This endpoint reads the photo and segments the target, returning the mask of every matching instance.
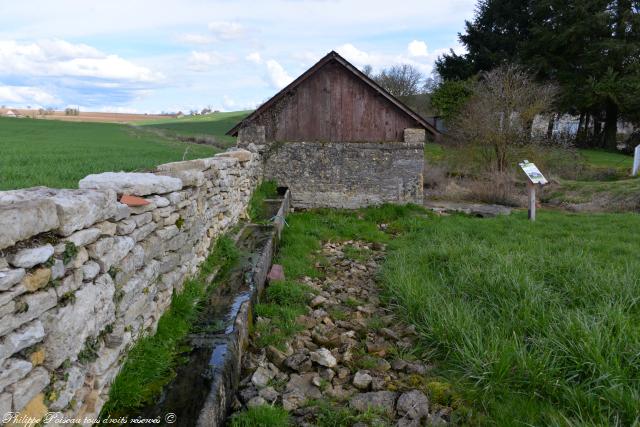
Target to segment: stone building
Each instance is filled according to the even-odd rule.
[[[435,139],[440,135],[434,126],[401,102],[335,52],[331,52],[227,133],[238,137],[238,147],[248,147],[253,143],[263,155],[265,163],[265,179],[273,179],[280,185],[290,187],[293,205],[297,207],[328,207],[353,208],[387,202],[398,203],[422,203],[423,148],[426,134]]]

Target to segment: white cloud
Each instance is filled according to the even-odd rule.
[[[379,64],[379,59],[374,57],[366,52],[360,50],[351,44],[344,44],[336,49],[339,54],[343,56],[348,60],[358,66],[370,65],[374,66]]]
[[[209,23],[208,28],[214,35],[217,38],[221,40],[232,40],[241,38],[245,36],[246,32],[246,28],[242,25],[236,22],[217,21]]]
[[[214,42],[216,38],[206,35],[190,33],[178,35],[177,39],[179,42],[187,44],[204,45],[210,44]]]
[[[237,102],[233,99],[227,95],[224,95],[223,98],[223,104],[222,104],[225,110],[232,110],[238,106]]]
[[[210,70],[213,67],[234,62],[236,58],[213,51],[192,51],[188,60],[189,68],[194,71],[201,72]]]
[[[426,50],[426,43],[413,40],[409,45],[408,53],[390,54],[375,52],[367,52],[359,49],[352,44],[345,44],[336,48],[336,51],[359,68],[365,65],[370,65],[375,69],[380,69],[395,65],[408,64],[413,66],[425,74],[430,74],[433,69],[433,65],[436,58],[443,53],[449,51],[446,49],[438,49],[431,53]],[[410,50],[413,44],[413,54]],[[420,55],[413,55],[416,53]]]
[[[59,102],[58,98],[43,90],[35,87],[19,86],[0,86],[0,102],[19,106],[23,106],[29,104],[37,104],[38,106],[55,104]]]
[[[32,76],[40,77],[46,76],[92,78],[143,83],[152,83],[161,80],[163,76],[147,68],[135,64],[116,55],[109,55],[87,45],[81,44],[74,44],[61,40],[46,40],[28,43],[21,43],[11,40],[7,41],[0,41],[0,75],[12,75],[21,77]]]
[[[258,52],[253,52],[249,54],[248,54],[245,59],[251,62],[253,62],[257,64],[261,64],[262,63],[262,59],[260,53]]]
[[[271,59],[266,61],[267,73],[269,80],[272,85],[278,89],[282,89],[283,88],[293,81],[293,79],[286,71],[276,60]]]
[[[413,40],[408,44],[408,48],[409,56],[414,57],[428,57],[428,53],[427,44],[423,41]]]

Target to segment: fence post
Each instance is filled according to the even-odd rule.
[[[634,159],[632,171],[632,176],[637,176],[640,168],[640,145],[639,145],[635,147],[634,155]]]

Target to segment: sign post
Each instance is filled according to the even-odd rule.
[[[535,164],[528,162],[528,159],[518,164],[528,177],[527,187],[528,189],[528,200],[529,204],[528,215],[529,220],[535,221],[536,215],[536,187],[538,184],[543,185],[549,183],[546,179],[535,165]]]

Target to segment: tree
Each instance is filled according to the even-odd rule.
[[[620,116],[633,119],[638,106],[640,70],[639,66],[640,54],[639,2],[632,0],[609,1],[605,0],[538,0],[533,10],[535,23],[531,29],[532,38],[523,49],[523,60],[537,68],[539,78],[557,80],[562,89],[559,107],[562,112],[579,113],[581,125],[580,135],[585,134],[593,117],[594,125],[593,143],[616,149],[617,122]],[[600,119],[605,123],[601,133]]]
[[[476,14],[472,22],[465,22],[465,32],[458,37],[468,50],[465,55],[445,54],[436,61],[436,70],[446,80],[460,80],[508,62],[518,63],[530,68],[540,82],[557,82],[562,89],[557,106],[559,113],[581,114],[581,127],[587,129],[590,122],[594,123],[595,140],[608,147],[615,148],[618,117],[640,120],[637,113],[640,94],[640,0],[481,0],[478,4]],[[600,132],[600,120],[604,121],[604,130]]]
[[[477,145],[484,156],[486,165],[492,170],[502,173],[508,169],[510,148],[515,145],[531,143],[531,124],[536,115],[547,112],[551,109],[557,90],[554,85],[537,83],[533,76],[520,67],[513,65],[503,65],[489,72],[482,73],[481,78],[474,84],[473,93],[458,115],[454,117],[451,129],[451,136],[460,143]]]
[[[479,0],[473,21],[465,21],[465,32],[458,34],[459,41],[467,48],[467,53],[463,55],[458,55],[451,50],[449,54],[442,55],[436,62],[436,71],[446,80],[465,80],[483,71],[488,71],[502,64],[516,62],[522,43],[528,39],[532,20],[529,4],[536,1],[508,0]]]
[[[456,116],[457,114],[472,94],[472,83],[469,81],[451,80],[442,82],[432,93],[431,98],[431,104],[444,119],[450,119]]]
[[[372,77],[373,73],[373,69],[371,65],[367,64],[363,66],[362,71],[367,77]]]
[[[405,97],[419,94],[421,89],[421,83],[424,78],[423,74],[414,66],[406,64],[396,65],[382,71],[373,77],[376,82],[391,94],[397,97]]]

